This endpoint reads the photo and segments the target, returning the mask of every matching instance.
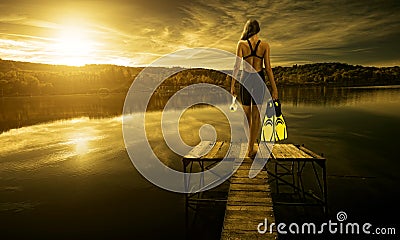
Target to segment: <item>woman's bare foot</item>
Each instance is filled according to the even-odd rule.
[[[252,159],[254,159],[257,153],[257,151],[253,149],[254,150],[250,150],[248,153],[248,157]]]

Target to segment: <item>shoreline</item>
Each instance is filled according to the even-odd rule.
[[[284,88],[304,88],[304,89],[308,88],[319,87],[334,88],[357,89],[383,89],[388,88],[393,89],[400,88],[400,84],[385,84],[379,85],[373,84],[369,85],[363,84],[365,85],[354,85],[350,86],[346,85],[326,84],[314,83],[293,84],[287,83],[281,84],[277,83],[277,86]],[[80,96],[97,96],[102,99],[106,99],[110,95],[119,95],[123,94],[126,95],[128,91],[123,91],[115,92],[111,91],[107,94],[89,93],[75,93],[53,94],[44,94],[40,95],[40,94],[29,95],[25,94],[25,95],[20,94],[10,95],[6,95],[0,96],[0,99],[13,98],[41,97],[57,97]],[[164,88],[169,88],[178,90],[189,85],[165,85]],[[225,85],[216,85],[223,88],[228,89]],[[161,91],[156,90],[155,93],[160,93]],[[147,90],[142,92],[148,92]],[[266,85],[269,86],[268,82]]]

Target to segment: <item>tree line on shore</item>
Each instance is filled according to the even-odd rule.
[[[90,94],[102,92],[123,93],[127,92],[135,77],[142,71],[144,67],[127,67],[111,65],[87,65],[80,67],[53,65],[13,61],[0,59],[0,96],[21,96],[75,94]],[[400,67],[370,67],[356,66],[343,63],[314,63],[316,64],[296,65],[289,67],[274,67],[273,72],[278,85],[321,85],[344,86],[387,85],[395,85],[400,84]],[[168,86],[183,86],[201,82],[219,85],[228,88],[230,83],[226,78],[226,74],[215,70],[203,69],[179,69],[180,71],[164,81],[161,87]],[[152,72],[157,73],[164,69],[159,68]]]
[[[366,67],[359,65],[351,65],[343,63],[314,63],[316,64],[294,65],[291,67],[276,67],[273,69],[274,75],[278,82],[289,85],[313,84],[320,85],[351,86],[386,85],[395,85],[400,84],[400,66],[390,67]]]

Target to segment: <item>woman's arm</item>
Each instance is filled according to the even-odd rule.
[[[264,62],[269,81],[271,83],[272,91],[271,97],[275,100],[278,99],[278,93],[272,70],[270,62],[270,48],[268,43],[266,43],[266,50],[264,54]]]
[[[237,79],[240,68],[240,66],[242,62],[242,56],[241,42],[239,41],[237,45],[236,52],[236,57],[233,71],[232,76],[233,76],[231,80],[231,94],[234,95],[235,95],[235,79]]]

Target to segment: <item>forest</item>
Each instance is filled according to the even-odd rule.
[[[80,67],[53,65],[5,60],[0,60],[0,96],[24,96],[78,94],[95,94],[100,92],[119,93],[126,93],[137,75],[142,71],[144,67],[127,67],[111,65],[87,65]],[[389,85],[400,85],[400,67],[367,67],[342,63],[314,63],[316,64],[295,65],[288,67],[274,67],[273,72],[278,85],[295,85],[300,86],[313,85],[346,86]],[[205,69],[182,69],[164,82],[162,86],[183,86],[201,82],[214,84],[228,88],[230,82],[226,80],[226,75],[220,71]],[[163,68],[155,68],[153,72],[162,71]]]

